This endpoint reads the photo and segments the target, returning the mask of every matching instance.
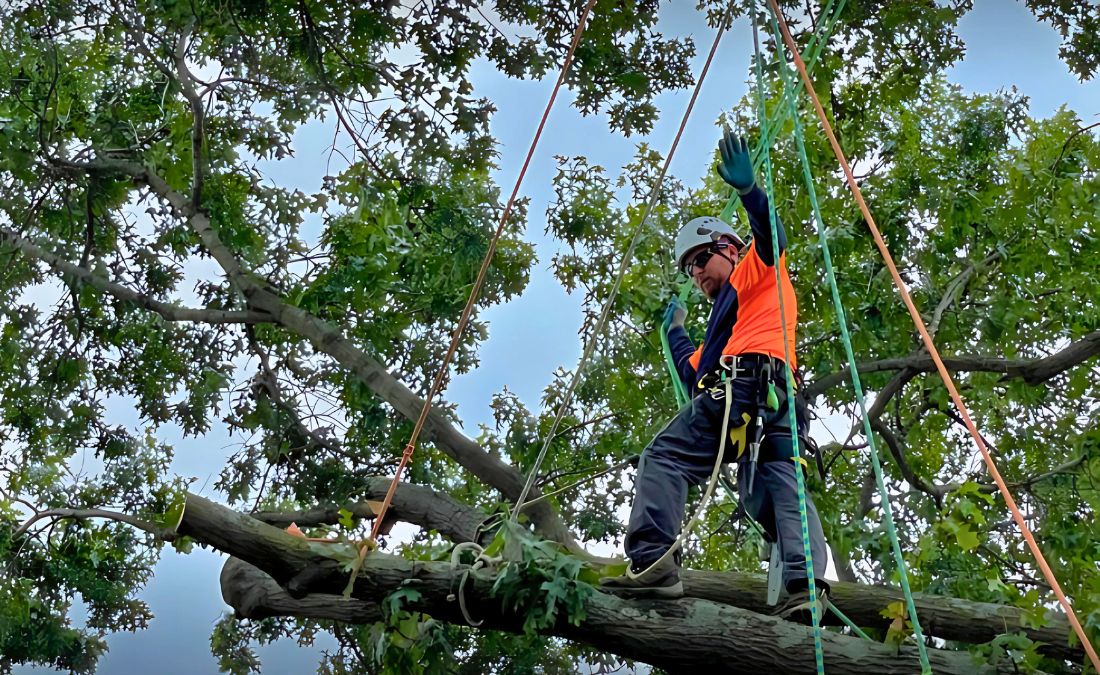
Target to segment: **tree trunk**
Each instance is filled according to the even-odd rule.
[[[1079,662],[1084,656],[1080,646],[1069,646],[1070,626],[1064,614],[1052,610],[1047,612],[1045,626],[1038,628],[1025,625],[1026,615],[1021,608],[965,600],[949,597],[914,593],[914,599],[923,633],[943,639],[976,644],[985,643],[1004,633],[1023,631],[1033,640],[1046,643],[1038,649],[1048,656]],[[764,576],[732,572],[720,573],[685,569],[683,577],[686,595],[715,601],[766,614],[767,581]],[[831,582],[830,600],[858,626],[885,628],[890,622],[879,613],[891,603],[905,600],[901,590],[891,587],[842,582]]]

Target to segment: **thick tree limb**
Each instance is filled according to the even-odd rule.
[[[271,321],[271,317],[260,311],[239,311],[205,308],[188,308],[157,300],[97,275],[90,269],[70,263],[59,256],[45,250],[28,239],[9,229],[0,227],[0,243],[8,244],[32,258],[43,262],[65,279],[85,284],[121,300],[131,302],[138,306],[151,311],[170,321],[184,321],[214,324],[231,323],[263,323]]]
[[[1043,358],[1013,360],[997,357],[971,355],[942,358],[949,371],[993,372],[1003,373],[1006,379],[1022,379],[1030,385],[1040,384],[1085,361],[1100,353],[1100,329],[1084,336],[1058,352]],[[935,364],[927,353],[899,358],[884,359],[856,364],[861,374],[912,369],[918,372],[932,372],[936,370]],[[850,370],[846,367],[836,372],[820,378],[809,384],[804,391],[810,401],[834,387],[848,380]]]
[[[425,487],[402,482],[394,495],[387,518],[391,515],[397,520],[409,522],[436,531],[455,542],[478,542],[487,534],[482,527],[488,517],[483,512],[461,503],[448,495]],[[335,506],[294,512],[264,512],[251,514],[254,518],[284,529],[293,522],[304,527],[338,523],[340,507]],[[379,500],[384,496],[391,479],[386,477],[377,477],[369,480],[366,498]],[[372,518],[375,512],[365,501],[343,505],[355,518]]]
[[[1068,642],[1071,630],[1064,614],[1054,611],[1047,611],[1045,627],[1039,628],[1026,627],[1028,619],[1025,610],[1009,606],[963,600],[951,597],[913,593],[924,634],[945,639],[977,644],[987,642],[1002,633],[1024,631],[1032,640],[1048,643],[1039,650],[1053,657],[1079,661],[1084,657],[1080,647],[1070,647]],[[718,573],[686,569],[684,576],[685,594],[733,605],[757,612],[767,612],[767,581],[764,576],[732,572]],[[851,619],[861,626],[885,629],[890,622],[878,613],[892,603],[905,600],[902,591],[891,587],[831,581],[830,599]]]
[[[674,601],[630,601],[595,592],[584,601],[585,617],[573,626],[562,617],[545,633],[583,642],[630,659],[639,660],[680,673],[696,667],[708,672],[734,673],[757,672],[810,672],[814,661],[812,634],[810,628],[735,607],[692,597]],[[435,619],[457,624],[466,623],[453,597],[462,568],[454,571],[445,563],[422,563],[375,552],[368,556],[351,601],[329,593],[309,593],[296,598],[282,591],[274,581],[262,580],[261,572],[240,561],[228,562],[222,576],[223,596],[242,618],[284,615],[350,619],[377,616],[379,603],[400,587],[414,588],[420,598],[405,605],[406,609],[428,613]],[[822,640],[830,674],[910,673],[919,671],[915,647],[903,647],[897,655],[885,645],[825,631]],[[463,591],[468,611],[488,628],[521,633],[525,616],[505,609],[490,591],[494,577],[490,574],[472,573]],[[977,665],[968,653],[933,649],[928,654],[934,671],[939,675],[972,673]],[[999,672],[1013,672],[1006,663]]]
[[[750,672],[765,668],[797,673],[813,663],[812,642],[809,629],[750,612],[697,599],[663,602],[627,601],[596,593],[585,603],[586,617],[577,627],[560,620],[548,633],[588,643],[618,654],[681,672],[690,667],[705,667],[707,672]],[[281,592],[273,580],[262,581],[261,572],[238,561],[227,563],[223,578],[223,594],[228,602],[247,600],[237,609],[241,615],[258,617],[276,614],[312,616],[331,599],[334,610],[344,616],[369,616],[380,601],[412,575],[422,598],[408,608],[427,612],[438,619],[455,623],[464,622],[455,603],[447,600],[456,574],[439,562],[414,569],[413,563],[389,556],[371,555],[365,568],[370,576],[370,600],[347,600],[329,595],[307,595],[298,601]],[[905,649],[895,658],[887,647],[827,633],[824,639],[830,673],[910,673],[915,663],[914,649]],[[472,613],[485,622],[486,627],[515,632],[521,629],[523,617],[501,611],[500,603],[489,596],[490,578],[472,577],[466,588],[466,599]],[[969,654],[932,650],[936,673],[966,672],[973,668]],[[259,590],[242,597],[238,584],[243,580]]]
[[[349,623],[372,623],[383,619],[380,605],[342,596],[338,594],[311,594],[299,599],[293,598],[267,574],[255,567],[237,558],[230,558],[223,567],[220,578],[223,598],[234,610],[237,617],[256,619],[281,616],[289,616],[322,620],[336,620]]]
[[[631,658],[670,668],[729,666],[724,672],[742,672],[767,668],[797,672],[813,661],[811,632],[808,628],[741,609],[692,598],[670,602],[627,601],[596,592],[585,601],[586,617],[576,627],[562,620],[546,632],[586,643]],[[340,564],[311,556],[306,542],[199,497],[190,496],[180,531],[261,568],[289,592],[286,596],[269,586],[250,592],[236,583],[256,578],[235,563],[223,575],[223,595],[243,617],[291,611],[316,617],[327,600],[312,595],[333,596],[347,579]],[[446,563],[413,561],[375,552],[367,557],[351,597],[366,604],[365,608],[338,602],[340,616],[369,616],[384,598],[402,586],[416,588],[421,597],[406,607],[429,613],[438,620],[458,623],[463,621],[456,602],[448,599],[456,585],[456,572]],[[831,673],[910,673],[916,666],[915,649],[907,648],[896,657],[888,647],[828,633],[823,638]],[[490,628],[518,632],[525,617],[505,610],[490,592],[493,577],[474,574],[465,588],[468,609]],[[931,656],[936,673],[969,673],[974,666],[969,654],[933,649]]]
[[[918,595],[918,609],[927,633],[944,639],[978,643],[986,642],[1005,632],[1024,630],[1032,639],[1048,643],[1042,651],[1058,658],[1080,659],[1080,650],[1068,646],[1069,626],[1064,616],[1050,611],[1044,628],[1027,628],[1025,613],[1018,608],[930,595]],[[393,507],[402,511],[401,519],[443,532],[455,542],[470,541],[469,535],[480,535],[478,526],[485,514],[425,487],[400,484]],[[685,591],[688,596],[717,602],[764,614],[769,613],[765,578],[760,575],[687,570],[684,575]],[[884,627],[888,622],[879,613],[890,604],[903,599],[899,589],[842,582],[832,582],[832,596],[838,607],[861,626]],[[201,538],[193,532],[195,527],[225,529],[238,519],[257,523],[254,519],[215,504],[194,509],[190,498],[184,519],[190,536]],[[318,509],[294,514],[256,514],[261,518],[280,525],[294,520],[299,523],[316,524],[335,521],[335,510]],[[240,546],[247,536],[229,537],[239,549],[225,551],[267,569],[266,549],[247,556],[253,545]],[[289,615],[305,616],[287,597],[279,596],[279,603],[268,605],[269,611],[287,611]],[[295,583],[295,595],[321,593],[313,584],[302,589],[302,577]],[[243,597],[253,592],[246,588],[233,588],[226,596]],[[350,609],[340,604],[327,618],[339,618]],[[347,576],[339,576],[339,587],[329,592],[338,595]],[[299,573],[292,570],[283,574],[285,581],[297,577]],[[378,478],[375,488],[384,489],[385,478]],[[321,611],[316,604],[310,604],[311,612]],[[275,529],[273,535],[281,537],[286,534]],[[205,524],[197,524],[199,517],[206,517]],[[244,523],[241,528],[252,528],[251,523]],[[268,591],[255,593],[271,595]]]

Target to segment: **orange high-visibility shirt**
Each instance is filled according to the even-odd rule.
[[[735,317],[723,354],[737,355],[753,353],[765,354],[784,361],[786,357],[783,342],[783,326],[780,316],[779,296],[776,291],[776,276],[774,267],[765,265],[757,253],[755,239],[738,262],[728,280],[735,292]],[[792,371],[797,365],[795,350],[797,315],[797,299],[786,268],[786,253],[782,252],[779,259],[780,283],[783,290],[783,300]],[[688,361],[694,369],[698,369],[704,347],[701,343]]]

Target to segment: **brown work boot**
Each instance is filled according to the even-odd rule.
[[[614,577],[605,577],[600,579],[600,589],[608,593],[627,598],[652,598],[673,599],[683,597],[683,584],[679,577],[679,567],[671,558],[652,569],[646,570],[651,565],[645,565],[638,568],[632,567],[630,573]]]
[[[817,618],[819,625],[823,622],[828,604],[828,587],[820,587],[816,588],[817,599],[811,599],[808,589],[804,589],[789,593],[783,602],[777,605],[773,611],[772,615],[796,623],[807,625],[813,625],[811,610],[816,603]]]

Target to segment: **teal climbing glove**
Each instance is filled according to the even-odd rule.
[[[735,189],[742,195],[747,194],[755,184],[751,155],[746,139],[741,135],[736,136],[728,129],[724,129],[722,138],[719,142],[720,160],[717,166],[717,171],[724,181]]]
[[[683,327],[687,316],[687,310],[680,298],[674,295],[666,308],[663,318],[663,325],[666,331],[672,326]]]

